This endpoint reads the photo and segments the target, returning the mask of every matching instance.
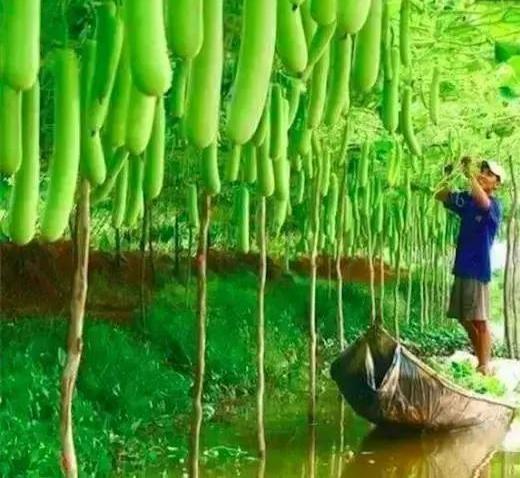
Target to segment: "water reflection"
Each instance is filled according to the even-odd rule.
[[[315,478],[316,474],[316,425],[310,424],[308,427],[308,436],[307,459],[307,471],[305,475],[309,478]]]
[[[266,458],[258,460],[258,445],[256,433],[256,409],[254,405],[246,412],[237,414],[232,420],[210,421],[202,428],[200,470],[200,478],[407,478],[520,478],[520,442],[514,436],[504,440],[506,428],[493,423],[489,426],[450,433],[406,436],[397,436],[386,431],[372,429],[368,423],[354,414],[350,407],[341,402],[335,392],[319,397],[316,425],[309,425],[307,419],[307,401],[303,398],[293,403],[266,400],[265,430],[266,434]],[[189,463],[182,463],[170,470],[168,475],[177,478],[190,475]],[[155,472],[145,475],[155,478],[160,475]],[[503,447],[505,451],[500,450],[495,454],[496,447]]]
[[[507,427],[492,425],[493,426],[477,427],[460,431],[440,434],[410,435],[406,436],[393,434],[387,430],[376,429],[366,436],[359,451],[350,463],[345,464],[343,478],[365,477],[376,478],[446,478],[450,477],[463,478],[491,478],[490,462],[498,447],[506,435]]]
[[[336,478],[340,478],[343,470],[343,462],[342,455],[344,448],[344,441],[345,433],[344,429],[345,419],[345,405],[343,401],[342,397],[339,397],[339,418],[338,422],[339,432],[339,445],[337,449],[337,453],[334,454],[335,467],[333,466],[334,471],[333,476]]]
[[[259,460],[258,464],[257,475],[256,473],[257,478],[263,478],[265,477],[266,465],[266,460],[265,453]]]

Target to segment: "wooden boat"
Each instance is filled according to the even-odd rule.
[[[377,425],[402,427],[412,429],[446,430],[478,425],[495,421],[509,424],[514,417],[515,407],[511,404],[471,392],[452,383],[429,367],[394,339],[380,326],[376,325],[371,328],[354,343],[345,350],[331,365],[331,376],[338,386],[343,396],[357,414]]]

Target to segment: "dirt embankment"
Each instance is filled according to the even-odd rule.
[[[49,314],[64,315],[68,313],[70,293],[73,273],[73,262],[71,242],[59,242],[51,245],[34,243],[24,247],[7,244],[0,245],[0,310],[3,316],[45,315]],[[127,322],[139,305],[140,275],[140,252],[124,252],[124,259],[118,263],[113,254],[99,251],[91,251],[89,266],[89,290],[87,308],[89,313],[94,316],[120,322]],[[208,259],[208,270],[221,274],[246,269],[254,271],[258,268],[258,256],[254,254],[239,254],[232,252],[211,250]],[[342,260],[343,279],[347,282],[369,282],[369,269],[365,259],[358,258]],[[157,255],[154,260],[156,274],[164,278],[170,274],[175,281],[175,259],[168,255]],[[318,277],[326,278],[331,273],[335,278],[335,265],[326,257],[318,257]],[[283,274],[283,268],[277,260],[268,259],[268,279],[275,280]],[[291,264],[291,270],[299,274],[306,274],[309,269],[309,258],[301,258]],[[148,269],[147,278],[147,289],[153,290],[152,275]],[[182,267],[186,260],[184,256],[180,260],[181,265],[179,275],[185,275],[186,267]],[[391,279],[391,270],[385,269],[385,279]],[[379,271],[376,271],[376,282],[379,278]],[[194,259],[191,266],[195,267]]]

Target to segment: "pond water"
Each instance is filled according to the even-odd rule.
[[[375,429],[366,421],[356,416],[350,408],[340,401],[333,390],[319,397],[318,419],[316,426],[308,426],[306,418],[307,401],[304,394],[300,401],[284,402],[267,400],[265,417],[267,448],[267,455],[264,464],[256,459],[256,418],[254,410],[243,411],[204,425],[201,437],[200,477],[247,477],[290,478],[294,477],[365,478],[520,478],[520,431],[506,433],[490,424],[487,428],[440,434],[393,436]],[[162,476],[187,477],[185,464]],[[153,473],[145,473],[144,476],[161,476]]]

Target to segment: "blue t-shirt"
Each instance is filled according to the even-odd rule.
[[[501,219],[501,206],[497,199],[490,197],[491,203],[489,210],[482,209],[468,192],[450,193],[444,204],[446,208],[456,213],[461,219],[460,229],[458,239],[453,273],[456,277],[475,279],[485,283],[489,282],[491,277],[490,251]]]

